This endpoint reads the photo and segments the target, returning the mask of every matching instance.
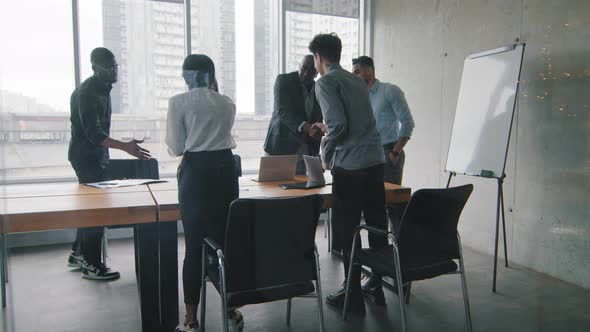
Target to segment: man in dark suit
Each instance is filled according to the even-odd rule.
[[[320,129],[312,125],[323,121],[321,110],[315,97],[314,86],[314,79],[317,74],[314,63],[312,54],[304,56],[298,71],[278,75],[274,87],[274,108],[263,150],[269,155],[298,155],[297,168],[297,174],[305,174],[305,167],[302,155],[318,156],[319,152],[320,141],[322,134]]]

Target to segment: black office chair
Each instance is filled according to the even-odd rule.
[[[394,233],[368,226],[360,226],[356,228],[353,238],[353,249],[351,255],[351,262],[369,267],[376,272],[394,279],[399,297],[399,301],[403,332],[407,330],[403,287],[413,281],[428,279],[447,274],[460,274],[461,278],[465,311],[468,331],[472,331],[472,326],[463,258],[459,234],[457,228],[460,215],[473,189],[473,185],[469,184],[457,187],[442,189],[424,189],[416,191],[408,204],[401,221],[399,229]],[[356,243],[363,228],[370,233],[380,234],[389,238],[392,244],[380,250],[362,249],[358,251]],[[345,320],[348,303],[348,295],[343,309],[343,316]],[[454,259],[458,260],[460,268],[455,264]]]
[[[237,199],[231,205],[228,219],[224,247],[208,237],[204,239],[203,248],[201,311],[201,331],[205,331],[206,285],[206,276],[214,284],[221,297],[221,308],[223,323],[223,331],[228,332],[227,308],[287,299],[287,325],[290,325],[291,301],[292,297],[317,297],[320,331],[324,331],[324,326],[320,275],[319,258],[314,239],[320,211],[323,201],[320,195],[311,195],[302,197],[275,199]],[[211,261],[218,264],[208,263],[208,253],[212,253]]]
[[[159,172],[158,161],[155,159],[144,160],[136,159],[110,159],[106,171],[106,173],[109,180],[122,179],[159,179]],[[105,232],[103,237],[102,248],[102,259],[105,266],[107,265],[108,249],[108,239],[107,232]],[[132,226],[123,225],[119,226],[110,226],[106,229],[111,229],[131,227]]]

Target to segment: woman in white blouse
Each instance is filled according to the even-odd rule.
[[[187,57],[183,64],[183,77],[190,90],[172,97],[169,101],[166,141],[170,153],[176,156],[183,156],[178,172],[178,187],[180,208],[185,235],[186,248],[183,269],[184,300],[186,308],[185,326],[176,329],[182,331],[198,331],[198,323],[196,314],[200,298],[201,272],[201,254],[203,237],[210,236],[222,245],[224,239],[225,227],[230,204],[238,197],[238,182],[231,150],[237,147],[231,133],[235,115],[235,105],[229,98],[218,93],[216,84],[214,63],[207,55],[195,54]],[[241,330],[243,323],[242,315],[237,311],[229,313],[231,330]]]

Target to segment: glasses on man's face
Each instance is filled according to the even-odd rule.
[[[118,71],[119,66],[120,65],[116,64],[112,67],[108,68],[105,68],[101,66],[95,64],[96,67],[104,71],[109,73],[113,73]]]

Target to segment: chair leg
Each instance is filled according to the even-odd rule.
[[[315,247],[315,251],[316,273],[316,289],[317,293],[318,311],[320,328],[320,332],[324,332],[324,326],[323,303],[323,299],[321,285],[320,267],[319,260],[319,254],[317,248],[317,244]]]
[[[223,332],[229,332],[228,316],[227,309],[227,298],[226,294],[225,273],[225,269],[224,262],[222,254],[218,253],[219,261],[220,286],[221,290],[221,311],[222,316]]]
[[[396,276],[396,285],[398,289],[398,295],[400,308],[400,312],[402,323],[402,331],[407,332],[407,326],[405,310],[405,302],[403,289],[403,285],[400,260],[396,241],[392,234],[389,235],[393,245],[393,250],[395,261],[394,261]]]
[[[464,263],[463,259],[462,250],[459,234],[458,236],[459,250],[459,262],[461,271],[460,276],[461,276],[461,280],[463,295],[465,311],[467,326],[469,332],[472,332],[472,322],[471,318],[469,301],[467,285],[465,273]]]
[[[328,232],[328,224],[329,214],[329,210],[326,210],[325,216],[324,227],[324,238],[327,238]]]
[[[407,285],[407,289],[405,293],[404,292],[405,299],[405,303],[408,304],[409,304],[410,300],[410,295],[412,282],[409,282]]]
[[[293,298],[289,298],[287,301],[287,308],[286,325],[289,326],[290,326],[291,315],[292,299]]]
[[[349,264],[349,269],[347,278],[346,283],[345,298],[343,310],[342,314],[343,318],[343,320],[346,320],[347,311],[348,307],[349,299],[350,288],[352,277],[352,272],[354,263],[354,259],[356,252],[356,244],[359,237],[359,233],[358,231],[354,233],[351,254]],[[343,256],[345,253],[343,249],[343,251]]]
[[[200,317],[201,322],[200,323],[200,331],[203,332],[205,331],[206,304],[206,287],[207,265],[207,248],[205,243],[202,248],[202,269],[201,278],[202,276],[201,284]]]

